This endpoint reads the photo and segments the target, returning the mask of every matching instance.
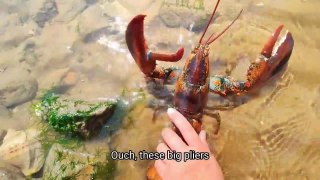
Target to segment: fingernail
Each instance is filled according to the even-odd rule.
[[[173,114],[176,110],[173,108],[168,108],[167,113],[169,114]]]

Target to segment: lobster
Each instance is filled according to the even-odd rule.
[[[202,35],[197,46],[193,49],[188,57],[182,70],[172,67],[167,68],[157,65],[156,61],[177,62],[182,58],[184,53],[184,47],[179,48],[176,53],[166,54],[152,52],[148,47],[144,37],[144,19],[146,15],[136,15],[129,23],[126,32],[126,42],[129,50],[133,58],[140,69],[148,79],[160,79],[166,82],[176,81],[173,100],[173,105],[179,112],[185,116],[197,133],[201,130],[202,119],[207,102],[209,91],[224,97],[231,95],[239,95],[248,93],[257,87],[261,87],[267,81],[285,67],[293,51],[294,41],[291,33],[287,31],[285,35],[280,40],[280,33],[283,29],[283,25],[278,26],[267,42],[264,46],[259,56],[249,67],[247,71],[247,78],[243,81],[237,80],[229,76],[217,75],[209,77],[209,45],[215,41],[231,27],[240,16],[243,11],[242,9],[236,17],[224,30],[215,36],[212,34],[204,41],[204,37],[212,21],[219,4],[221,0],[218,0],[214,8],[210,18]],[[147,174],[148,179],[155,179],[159,178],[154,167],[150,167]],[[172,129],[183,139],[178,129],[173,124]],[[218,123],[216,133],[218,133],[220,128],[220,118],[216,118]]]

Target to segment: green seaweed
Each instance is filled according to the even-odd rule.
[[[109,153],[105,162],[97,163],[95,166],[95,170],[93,176],[92,174],[92,179],[114,179],[117,165],[115,160],[112,159]]]
[[[35,114],[39,116],[43,119],[47,121],[50,126],[56,131],[64,134],[68,134],[72,136],[76,136],[81,135],[84,130],[84,126],[86,126],[89,120],[94,114],[94,112],[101,108],[105,108],[107,110],[113,111],[116,105],[117,101],[112,100],[105,102],[90,103],[80,100],[75,101],[65,100],[61,100],[59,96],[54,93],[53,90],[49,90],[41,97],[40,102],[34,105]],[[70,111],[70,106],[76,108],[82,105],[88,107],[74,112]],[[61,113],[62,110],[65,110],[65,112]]]
[[[67,138],[62,134],[55,133],[52,127],[47,124],[40,122],[39,123],[37,126],[41,129],[40,133],[39,140],[41,143],[43,152],[46,154],[48,153],[53,144],[57,143],[66,148],[71,149],[77,149],[83,146],[83,140],[78,137]]]
[[[143,90],[139,89],[134,91],[124,88],[117,101],[112,101],[108,102],[91,104],[81,100],[71,101],[74,107],[82,106],[84,104],[90,107],[83,111],[75,111],[71,114],[66,104],[70,102],[69,100],[65,100],[56,94],[55,87],[50,90],[47,90],[32,107],[32,113],[42,121],[37,121],[39,129],[41,129],[40,137],[40,142],[42,143],[42,147],[47,155],[53,144],[57,143],[63,146],[64,148],[72,150],[79,149],[83,147],[83,138],[78,136],[79,126],[71,126],[74,124],[88,121],[84,118],[102,106],[116,106],[114,113],[103,127],[100,136],[111,136],[113,132],[117,131],[117,129],[121,128],[122,120],[136,105],[146,100],[146,96]],[[99,151],[94,155],[94,160],[86,160],[93,168],[93,172],[90,179],[114,179],[117,165],[116,161],[111,159],[109,153]],[[45,179],[77,179],[79,176],[79,172],[75,173],[70,176],[60,177],[67,169],[71,170],[83,163],[72,159],[68,159],[68,167],[60,166],[58,172],[62,172],[59,176],[55,173],[48,172],[44,175]],[[56,158],[54,162],[55,163],[66,161],[66,157],[62,153],[64,152],[56,152]],[[59,114],[58,112],[61,108],[65,109],[64,115]],[[102,161],[97,160],[103,156],[107,159],[101,162]],[[85,117],[80,119],[79,116]]]
[[[57,149],[56,151],[55,149],[55,159],[53,162],[53,167],[57,165],[59,166],[59,170],[53,171],[55,169],[50,169],[50,171],[45,173],[44,178],[45,179],[53,180],[54,179],[77,179],[81,177],[83,175],[87,175],[91,178],[88,179],[114,179],[117,165],[116,161],[111,158],[109,153],[104,151],[104,152],[99,151],[99,150],[91,157],[88,156],[87,159],[79,160],[74,159],[73,155],[69,155],[67,151]],[[80,166],[85,167],[89,167],[89,166],[93,167],[93,172],[89,174],[83,174],[80,169],[76,170]],[[75,170],[74,174],[68,175],[64,174],[68,171],[73,171]],[[106,159],[102,161],[98,160],[105,155]],[[65,163],[66,159],[68,159],[67,162],[66,161]],[[58,171],[60,173],[55,173]],[[58,164],[61,163],[63,164]]]

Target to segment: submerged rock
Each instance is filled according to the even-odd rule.
[[[0,104],[0,119],[3,118],[8,118],[10,114],[9,110],[3,105]]]
[[[0,129],[0,145],[2,145],[3,141],[4,138],[7,133],[7,131],[5,130]]]
[[[98,41],[101,37],[106,36],[106,37],[112,35],[118,34],[119,32],[119,30],[115,28],[115,27],[111,25],[113,24],[110,24],[105,27],[100,28],[96,30],[94,30],[94,31],[87,34],[85,36],[83,39],[84,42],[86,43],[90,43]]]
[[[58,144],[54,144],[51,148],[48,155],[45,165],[44,172],[44,179],[74,179],[72,178],[81,179],[110,179],[114,172],[115,168],[115,164],[113,161],[109,160],[104,157],[100,155],[94,155],[86,153],[77,152],[69,149],[67,149]],[[100,170],[104,170],[104,174],[102,177],[98,174],[102,171]]]
[[[40,116],[44,120],[48,121],[49,124],[57,131],[68,135],[75,136],[79,136],[86,139],[94,136],[98,134],[104,125],[108,120],[112,116],[116,106],[117,100],[109,100],[105,102],[99,102],[93,103],[80,100],[72,100],[60,99],[58,96],[51,92],[44,95],[39,103],[35,105],[35,109],[36,115]]]
[[[38,88],[38,84],[36,80],[34,78],[28,77],[28,73],[25,72],[18,69],[13,69],[15,70],[7,70],[2,76],[1,74],[0,93],[0,104],[1,104],[7,107],[13,107],[19,105],[28,101],[34,98],[37,92]]]
[[[98,0],[85,0],[87,4],[88,5],[92,5],[98,2],[96,1]]]
[[[1,162],[0,160],[0,179],[3,180],[21,180],[25,179],[24,175],[21,173],[19,169],[4,162]]]
[[[25,45],[23,54],[20,60],[19,61],[20,63],[24,62],[31,67],[34,67],[39,61],[37,53],[35,52],[35,48],[36,46],[34,42],[30,42]]]
[[[198,10],[192,9],[185,7],[165,6],[163,6],[160,11],[159,16],[162,21],[167,27],[172,28],[183,27],[191,31],[195,32],[199,32],[204,30],[211,15],[202,10]],[[213,19],[217,18],[218,14],[217,12]]]
[[[56,0],[57,2],[57,9],[59,10],[59,14],[56,18],[57,21],[68,22],[72,21],[74,18],[86,9],[90,3],[89,1],[89,4],[85,1],[87,0],[78,0],[68,1],[66,4],[66,1],[62,0]]]
[[[38,139],[39,133],[36,129],[30,129],[22,131],[18,131],[9,129],[3,139],[2,143],[0,147],[0,160],[4,161],[16,167],[20,168],[24,175],[27,176],[31,175],[39,171],[42,167],[45,159],[43,151],[41,144]]]
[[[52,19],[56,16],[58,15],[58,11],[56,3],[54,0],[46,0],[43,5],[39,12],[37,13],[33,19],[36,22],[38,26],[42,28],[44,27],[46,22],[50,21]]]
[[[59,84],[57,88],[58,92],[63,94],[65,92],[76,85],[80,79],[80,73],[76,71],[72,70],[70,70],[68,71],[62,75],[58,84]]]

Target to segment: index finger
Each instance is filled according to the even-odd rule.
[[[180,113],[176,110],[172,108],[169,108],[167,112],[171,120],[176,126],[180,131],[184,139],[188,145],[193,146],[198,146],[200,142],[200,139],[198,135],[186,118]]]

